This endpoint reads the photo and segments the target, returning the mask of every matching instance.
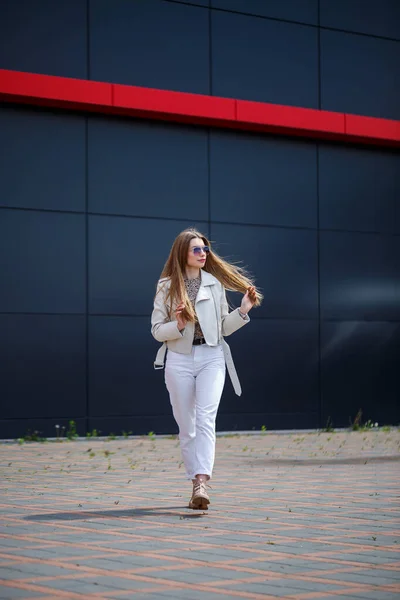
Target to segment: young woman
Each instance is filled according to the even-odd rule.
[[[217,412],[224,385],[226,364],[236,393],[241,394],[240,385],[228,346],[223,337],[231,334],[250,321],[248,314],[252,307],[260,305],[262,296],[244,270],[227,262],[214,253],[206,236],[193,229],[187,229],[179,234],[174,242],[158,283],[151,320],[152,334],[157,341],[164,342],[158,353],[154,364],[155,368],[163,368],[166,350],[168,349],[165,371],[165,382],[169,393],[174,417],[178,425],[181,451],[187,477],[194,483],[189,508],[206,510],[210,501],[205,482],[212,477],[215,452],[215,424]],[[240,308],[229,313],[225,289],[244,293]]]

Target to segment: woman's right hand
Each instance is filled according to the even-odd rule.
[[[182,313],[186,305],[182,302],[176,307],[175,312],[176,318],[179,331],[181,331],[186,327],[187,321],[183,318]]]

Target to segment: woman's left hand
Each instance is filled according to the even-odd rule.
[[[253,286],[249,286],[251,287],[248,287],[246,292],[242,299],[240,310],[241,314],[247,314],[251,309],[256,301],[256,288]]]

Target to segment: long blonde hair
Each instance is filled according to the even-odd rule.
[[[180,233],[174,240],[170,253],[162,271],[160,279],[167,278],[171,282],[166,297],[166,303],[170,308],[175,303],[183,302],[185,305],[182,315],[188,321],[193,322],[197,321],[194,309],[188,297],[184,281],[184,276],[187,263],[187,258],[191,240],[195,238],[200,238],[206,246],[210,248],[203,270],[213,275],[229,291],[233,291],[245,293],[248,287],[254,285],[253,279],[244,268],[237,266],[226,261],[217,255],[212,249],[209,240],[201,233],[192,228],[188,228]],[[256,289],[256,299],[255,306],[259,306],[264,296]]]

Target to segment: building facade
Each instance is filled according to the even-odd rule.
[[[156,120],[147,113],[109,110],[89,99],[79,104],[67,98],[76,80],[152,88],[153,98],[186,98],[190,96],[157,96],[157,89],[202,96],[205,103],[220,98],[284,106],[291,116],[295,107],[311,109],[311,119],[355,115],[375,118],[380,130],[398,131],[400,115],[400,3],[393,0],[73,0],[67,2],[4,0],[0,5],[0,138],[1,149],[0,242],[0,438],[15,438],[37,429],[43,436],[55,436],[55,426],[74,420],[81,435],[94,429],[103,433],[172,433],[176,431],[161,371],[152,370],[158,345],[150,335],[150,317],[156,282],[176,233],[192,225],[205,232],[221,255],[247,266],[266,296],[262,307],[251,312],[252,323],[229,339],[244,393],[237,398],[227,378],[217,424],[218,430],[280,429],[348,426],[361,408],[364,420],[398,425],[400,415],[400,136],[389,145],[380,133],[373,139],[339,136],[280,127],[267,131],[206,118],[172,117],[159,108]],[[52,87],[65,86],[64,106],[57,100],[37,102],[29,92],[1,97],[2,81],[20,73],[51,76]]]

